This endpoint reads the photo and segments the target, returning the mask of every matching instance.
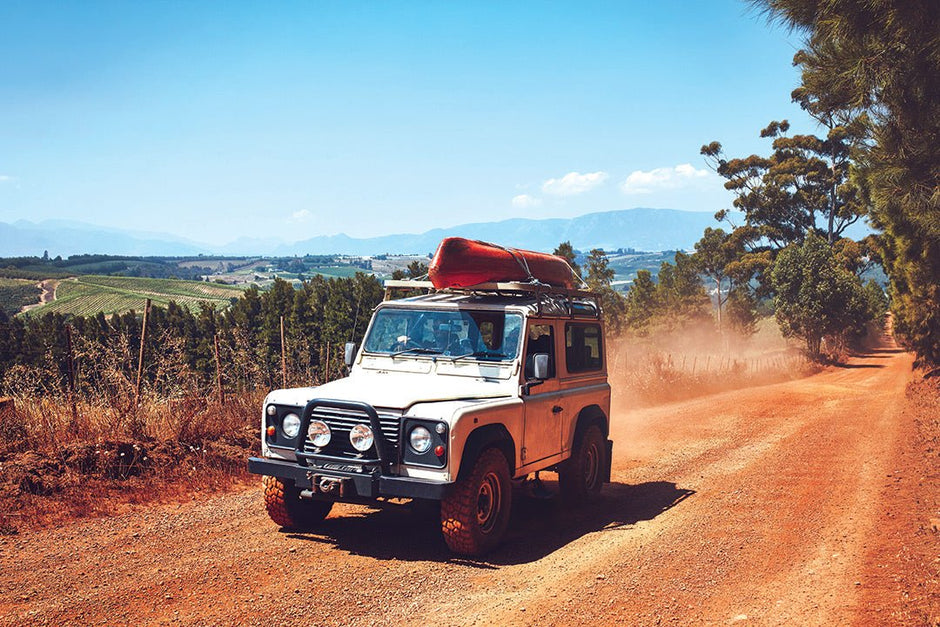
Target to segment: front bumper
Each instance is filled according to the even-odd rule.
[[[314,495],[335,500],[373,499],[378,497],[395,498],[416,498],[434,500],[441,500],[451,484],[433,482],[412,478],[390,476],[377,473],[348,472],[338,469],[313,466],[302,466],[294,462],[251,457],[248,461],[248,469],[251,473],[276,477],[294,482],[295,486],[303,490],[311,490]],[[324,478],[330,484],[342,486],[342,490],[323,492],[319,485]]]

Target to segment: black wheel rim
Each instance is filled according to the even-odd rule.
[[[498,476],[494,472],[489,472],[483,478],[480,485],[478,496],[476,514],[478,526],[483,533],[489,533],[496,524],[501,507],[502,495],[502,487]]]

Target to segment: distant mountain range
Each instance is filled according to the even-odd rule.
[[[210,252],[213,247],[164,233],[139,232],[98,226],[80,222],[52,220],[36,223],[21,220],[11,224],[0,222],[0,257],[41,256],[47,251],[51,257],[59,256],[67,257],[77,254],[102,254],[136,256],[187,256]]]
[[[647,251],[688,250],[700,239],[705,228],[719,226],[711,213],[664,209],[637,208],[626,210],[593,213],[570,219],[509,219],[504,221],[468,224],[416,234],[399,234],[368,238],[354,238],[346,235],[320,236],[292,243],[268,239],[242,238],[224,246],[213,246],[163,233],[145,233],[95,226],[79,222],[61,221],[0,223],[0,257],[51,255],[66,257],[83,253],[139,256],[192,256],[200,254],[241,256],[302,256],[306,254],[340,254],[359,255],[432,253],[443,237],[456,236],[482,240],[514,247],[550,252],[561,242],[570,241],[574,248],[585,251],[595,247],[609,250],[628,248]],[[852,237],[864,236],[869,230],[864,226],[855,225],[857,232],[850,233]]]
[[[708,213],[661,209],[638,209],[593,213],[570,219],[527,219],[517,218],[496,222],[466,224],[444,229],[435,229],[419,234],[400,234],[364,239],[357,239],[342,235],[316,237],[280,248],[278,253],[287,255],[322,254],[337,252],[360,255],[388,253],[432,253],[443,237],[456,236],[486,241],[514,247],[551,252],[560,242],[570,241],[575,248],[585,250],[592,248],[616,249],[625,248],[653,251],[691,247],[700,238],[705,226],[718,226],[712,214]]]

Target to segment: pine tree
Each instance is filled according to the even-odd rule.
[[[891,281],[895,329],[923,363],[940,366],[940,167],[940,36],[940,4],[934,0],[880,0],[871,3],[848,0],[763,0],[757,3],[776,17],[807,34],[804,48],[793,57],[802,72],[802,84],[793,97],[824,109],[846,113],[862,112],[867,116],[868,136],[858,176],[872,200],[871,217],[874,225],[884,231],[880,239],[882,259]]]
[[[578,277],[581,277],[581,267],[576,261],[576,253],[574,250],[570,241],[566,241],[559,244],[553,252],[554,255],[564,258]]]

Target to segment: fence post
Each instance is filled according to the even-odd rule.
[[[147,322],[149,313],[151,306],[151,299],[147,297],[143,316],[139,355],[139,359],[137,376],[135,390],[135,408],[139,406],[140,393],[142,378],[144,358],[145,340],[147,328]]]
[[[218,332],[214,337],[214,349],[216,365],[216,381],[217,393],[220,405],[224,404],[224,393],[221,378],[221,367]]]
[[[325,382],[330,382],[330,350],[331,346],[329,342],[327,342],[326,347],[326,352],[325,369],[324,374]]]
[[[280,332],[281,354],[281,360],[282,388],[287,388],[286,375],[286,354],[285,341],[284,320],[284,316],[280,315]]]
[[[72,328],[70,324],[65,324],[66,333],[67,353],[67,367],[68,383],[69,401],[72,417],[73,425],[77,425],[77,409],[75,397],[75,381],[74,356],[72,338]]]

